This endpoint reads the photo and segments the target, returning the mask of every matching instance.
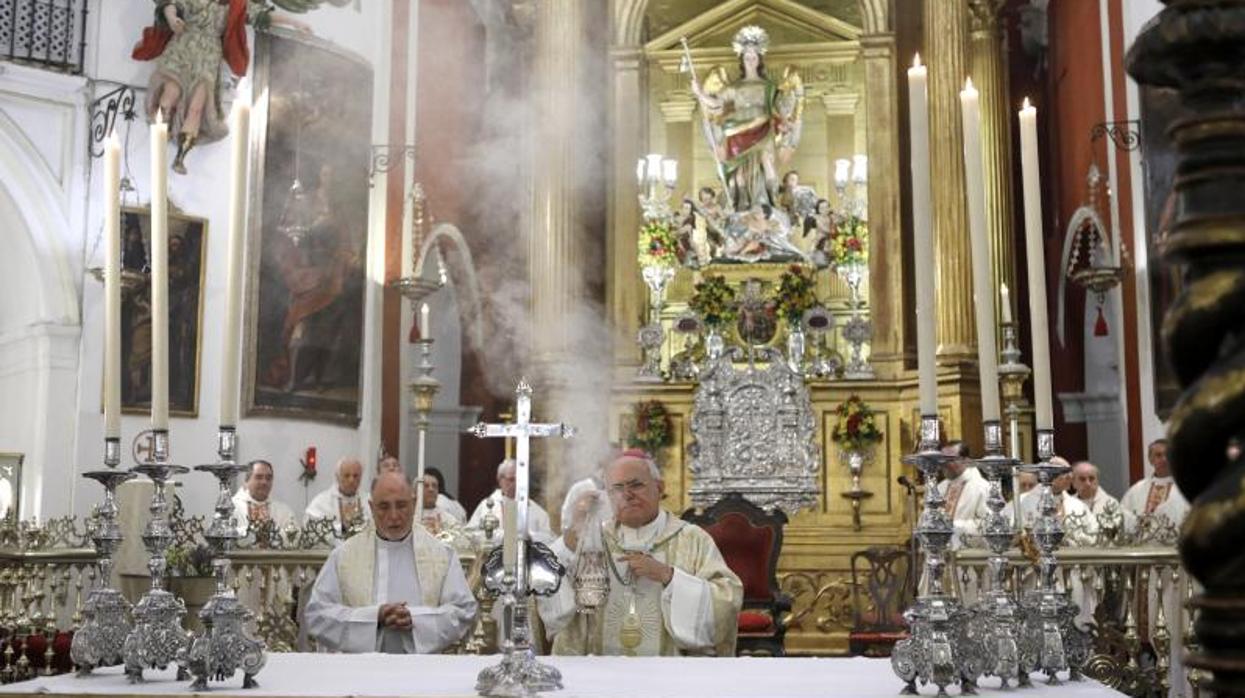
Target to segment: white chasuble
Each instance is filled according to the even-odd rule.
[[[340,652],[436,653],[462,638],[470,626],[476,612],[476,602],[470,591],[457,556],[453,550],[416,526],[404,540],[390,541],[380,539],[369,525],[332,552],[322,568],[305,611],[309,633],[323,649]],[[379,626],[378,615],[381,604],[406,602],[412,617],[412,629],[400,631]]]
[[[604,606],[592,617],[576,612],[572,578],[566,578],[556,595],[539,601],[540,614],[553,641],[553,654],[578,655],[594,653],[645,656],[695,654],[704,655],[733,656],[737,630],[737,618],[742,602],[742,585],[736,576],[726,565],[711,537],[702,528],[685,522],[661,510],[653,522],[636,529],[610,523],[602,533],[612,564],[609,569],[609,592]],[[669,585],[631,575],[622,555],[631,551],[644,552],[676,569]],[[574,555],[560,539],[552,546],[568,569],[574,570]]]

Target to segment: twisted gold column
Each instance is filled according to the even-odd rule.
[[[1201,649],[1187,660],[1188,667],[1212,672],[1211,682],[1203,685],[1215,696],[1245,696],[1245,586],[1245,554],[1239,542],[1245,533],[1245,456],[1230,460],[1225,452],[1230,439],[1245,436],[1245,337],[1241,332],[1241,308],[1245,303],[1245,137],[1245,52],[1245,6],[1236,0],[1215,0],[1193,4],[1169,2],[1128,51],[1127,70],[1141,85],[1175,89],[1181,112],[1170,128],[1177,153],[1173,219],[1162,241],[1162,264],[1181,266],[1184,287],[1165,317],[1163,334],[1173,368],[1184,391],[1169,420],[1169,459],[1178,488],[1194,504],[1182,531],[1181,552],[1186,568],[1205,588],[1190,604],[1198,613],[1195,629]]]
[[[966,0],[925,0],[925,31],[926,63],[929,67],[930,153],[932,171],[939,174],[932,181],[933,222],[936,250],[937,284],[938,356],[944,364],[975,361],[976,351],[971,279],[971,259],[966,204],[959,94],[965,81],[968,40],[968,8]],[[915,263],[928,263],[925,259]]]
[[[1015,289],[1015,262],[1013,240],[1013,204],[1011,138],[1011,112],[1008,101],[1008,83],[999,15],[1005,0],[969,0],[971,26],[970,41],[970,74],[980,94],[980,100],[986,211],[992,263],[992,286],[997,300],[1000,283]],[[996,300],[996,326],[1001,327],[1002,310]]]

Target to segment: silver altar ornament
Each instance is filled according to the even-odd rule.
[[[917,695],[917,682],[935,684],[940,695],[946,695],[947,685],[959,684],[962,694],[976,693],[976,681],[981,671],[983,654],[979,627],[972,623],[973,614],[965,609],[958,598],[944,590],[944,572],[947,551],[954,535],[953,521],[945,510],[945,500],[937,485],[937,477],[952,458],[939,451],[939,426],[937,415],[921,415],[919,452],[903,457],[903,463],[916,467],[923,475],[925,492],[924,509],[913,530],[925,554],[924,575],[928,588],[904,614],[911,632],[910,637],[896,643],[891,657],[892,669],[906,684],[901,693]]]
[[[565,570],[547,546],[530,540],[529,525],[530,440],[534,437],[572,437],[575,429],[563,423],[535,423],[531,421],[532,388],[524,378],[516,388],[516,422],[506,424],[478,424],[467,431],[479,438],[515,438],[515,535],[517,539],[513,569],[504,569],[504,548],[495,548],[485,562],[483,573],[486,588],[500,594],[503,610],[502,662],[481,671],[477,678],[476,691],[485,696],[526,696],[562,688],[561,675],[556,668],[539,662],[531,646],[531,631],[528,615],[528,596],[553,594],[558,588]]]
[[[116,500],[116,490],[119,485],[135,477],[134,473],[116,468],[120,460],[119,440],[106,439],[105,462],[107,469],[86,472],[83,476],[98,481],[105,489],[104,501],[97,509],[96,519],[90,531],[90,536],[98,556],[98,586],[90,591],[82,609],[85,624],[73,635],[69,655],[81,677],[89,674],[94,668],[122,663],[124,643],[132,628],[129,619],[131,604],[116,590],[111,587],[113,557],[123,538],[118,521],[119,509]]]
[[[154,433],[153,461],[136,466],[130,471],[149,477],[154,485],[150,509],[151,515],[142,537],[150,556],[148,566],[151,577],[150,587],[133,610],[134,626],[124,644],[125,673],[131,682],[143,682],[143,670],[147,668],[162,669],[174,663],[188,647],[189,637],[180,623],[186,612],[184,602],[164,588],[167,565],[165,553],[173,541],[173,534],[167,518],[168,506],[164,487],[170,476],[189,472],[187,467],[168,463],[168,432],[157,429]],[[178,679],[186,678],[185,670],[179,666]]]
[[[228,555],[238,537],[232,493],[237,474],[246,471],[249,466],[235,462],[233,445],[237,442],[231,427],[220,427],[218,463],[195,466],[197,471],[209,473],[217,479],[219,487],[212,523],[204,535],[212,550],[216,590],[199,612],[204,631],[193,639],[188,651],[179,658],[179,663],[194,676],[191,690],[208,690],[208,680],[224,681],[239,669],[243,671],[243,689],[257,687],[254,677],[266,663],[265,645],[261,641],[252,637],[246,629],[246,624],[254,615],[241,604],[229,582],[230,563]]]
[[[1020,630],[1023,612],[1007,585],[1008,559],[1006,553],[1013,543],[1016,529],[1003,513],[1007,503],[1003,496],[1001,484],[1004,478],[1011,479],[1018,461],[1006,456],[1003,451],[1002,425],[995,420],[984,423],[985,452],[982,458],[975,461],[976,466],[989,482],[990,490],[986,504],[990,512],[982,525],[982,536],[991,552],[988,562],[991,585],[975,608],[984,625],[984,674],[1000,677],[1002,688],[1007,688],[1011,679],[1021,685],[1029,685],[1029,664],[1021,660],[1032,651],[1022,652],[1023,639]]]

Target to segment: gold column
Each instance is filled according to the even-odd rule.
[[[871,127],[867,129],[868,181],[868,206],[870,242],[868,293],[873,334],[871,345],[871,362],[879,378],[897,378],[904,370],[905,320],[903,233],[899,185],[900,179],[899,112],[896,89],[897,81],[896,44],[894,35],[889,30],[889,18],[884,7],[867,14],[866,30],[872,30],[860,39],[866,86],[865,105]]]
[[[575,0],[539,0],[535,5],[533,81],[535,85],[534,136],[531,145],[532,206],[529,217],[528,244],[533,334],[533,360],[538,368],[560,362],[571,348],[568,318],[576,311],[583,294],[584,222],[582,195],[576,191],[576,183],[587,181],[586,163],[590,160],[590,148],[578,135],[584,110],[580,106],[588,94],[583,83],[584,57],[583,28],[586,12],[582,3]]]
[[[997,307],[999,285],[1004,283],[1015,289],[1015,262],[1013,236],[1013,206],[1011,136],[1011,111],[1008,99],[1008,83],[999,13],[1005,0],[969,0],[971,25],[970,58],[971,76],[980,93],[985,196],[993,269],[993,284]],[[1001,327],[1002,310],[999,306],[995,323]]]
[[[612,175],[608,205],[607,281],[606,294],[609,318],[613,327],[617,328],[614,354],[616,368],[631,377],[642,358],[636,340],[647,300],[641,294],[640,273],[636,256],[640,220],[637,185],[634,170],[636,159],[645,152],[645,66],[642,49],[638,47],[615,48],[611,54],[612,79],[611,124],[613,146],[611,151]]]
[[[976,351],[971,279],[971,258],[966,206],[959,94],[966,76],[968,9],[966,0],[925,0],[925,61],[929,67],[930,146],[931,168],[937,175],[932,181],[933,222],[936,248],[938,341],[939,362],[952,363],[975,361]],[[914,260],[919,264],[927,260]]]

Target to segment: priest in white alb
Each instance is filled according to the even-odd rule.
[[[946,477],[937,485],[944,499],[946,512],[952,518],[955,530],[952,546],[957,549],[973,543],[972,539],[980,534],[980,522],[991,513],[986,505],[990,492],[989,483],[972,462],[970,450],[963,441],[949,441],[941,450],[943,454],[952,458],[944,467]]]
[[[592,652],[608,655],[683,655],[734,656],[739,611],[742,603],[742,583],[728,567],[710,535],[698,526],[685,522],[659,505],[665,489],[658,466],[642,452],[627,451],[605,470],[605,488],[615,515],[600,528],[608,571],[608,593],[602,607],[594,614],[577,613],[573,579],[567,578],[554,596],[539,600],[540,613],[553,640],[553,654],[582,655]],[[574,570],[579,540],[587,534],[587,506],[576,506],[577,524],[551,546],[568,570]],[[590,490],[583,497],[597,497]]]
[[[501,540],[504,535],[504,525],[502,521],[502,499],[514,501],[516,489],[516,462],[511,459],[507,459],[498,465],[496,476],[498,487],[493,493],[479,503],[467,524],[467,528],[482,530],[485,515],[490,510],[499,523],[494,535],[494,540]],[[528,530],[531,540],[548,544],[554,537],[547,512],[533,500],[529,499],[528,520]]]
[[[305,520],[332,518],[334,525],[334,530],[340,536],[346,531],[354,530],[370,519],[370,509],[368,505],[368,493],[359,491],[364,467],[357,458],[345,457],[337,462],[335,470],[335,482],[330,488],[316,495],[305,510]]]
[[[463,637],[473,622],[477,604],[468,586],[458,557],[454,550],[414,525],[414,490],[402,474],[386,472],[373,481],[370,505],[374,522],[330,553],[316,580],[305,613],[309,634],[323,649],[337,652],[438,653]]]
[[[298,525],[293,509],[273,496],[274,470],[270,462],[260,459],[251,462],[243,485],[233,498],[238,534],[246,535],[253,522],[272,521],[279,532],[291,525]]]
[[[1146,477],[1131,486],[1121,500],[1121,506],[1139,518],[1146,517],[1163,517],[1174,526],[1179,527],[1187,516],[1190,506],[1175,484],[1170,472],[1167,456],[1167,444],[1165,439],[1158,439],[1150,444],[1147,455],[1153,470],[1152,476]]]

